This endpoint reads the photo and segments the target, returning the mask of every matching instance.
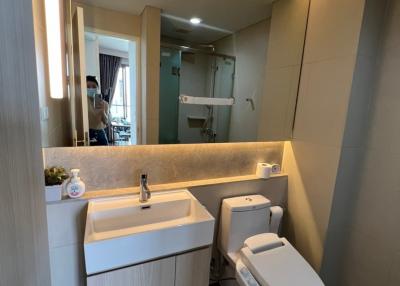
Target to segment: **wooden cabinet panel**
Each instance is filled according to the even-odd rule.
[[[162,286],[174,286],[175,274],[175,256],[142,264],[117,270],[112,271],[97,275],[88,277],[87,280],[87,286]]]
[[[167,258],[125,268],[87,277],[87,286],[207,286],[209,283],[209,270],[211,255],[211,247],[199,250]]]
[[[43,172],[43,161],[41,145],[41,130],[39,112],[39,91],[44,90],[44,85],[38,86],[38,81],[44,78],[43,72],[48,69],[42,69],[40,61],[47,56],[47,49],[42,47],[39,39],[46,36],[46,31],[38,21],[42,15],[43,1],[30,1],[20,0],[6,1],[0,0],[0,49],[1,53],[0,64],[0,159],[0,285],[17,285],[46,286],[50,285],[49,249],[47,234]],[[47,120],[46,125],[51,125]]]
[[[205,249],[199,250],[191,252],[176,256],[176,271],[175,286],[204,286],[209,285],[209,276],[211,253],[211,248],[207,248]]]

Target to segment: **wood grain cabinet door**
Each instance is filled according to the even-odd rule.
[[[203,249],[187,253],[176,256],[176,269],[175,286],[205,286],[209,285],[209,277],[211,254],[211,248]]]
[[[91,276],[87,278],[87,286],[174,286],[175,276],[175,256],[167,258],[129,267],[104,273],[97,275]]]

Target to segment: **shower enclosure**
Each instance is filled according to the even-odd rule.
[[[160,117],[159,142],[164,144],[173,143],[187,143],[228,142],[231,112],[231,104],[214,105],[212,99],[224,98],[228,99],[233,98],[233,93],[235,69],[235,61],[234,57],[190,49],[181,49],[166,47],[161,47],[160,85]],[[192,97],[196,103],[196,99],[203,98],[200,104],[189,103],[178,99],[182,96]],[[234,104],[234,100],[230,101]]]

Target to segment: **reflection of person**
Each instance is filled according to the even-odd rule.
[[[87,76],[86,79],[87,85],[88,107],[89,127],[90,145],[95,146],[108,145],[108,141],[105,130],[107,126],[108,120],[109,106],[107,102],[102,99],[100,94],[98,94],[98,88],[99,86],[95,76]]]

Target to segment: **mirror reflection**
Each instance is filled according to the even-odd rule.
[[[135,104],[132,104],[136,97],[136,91],[130,87],[135,85],[136,81],[131,70],[131,66],[134,66],[136,61],[135,42],[125,39],[93,32],[85,30],[85,50],[86,82],[88,101],[89,135],[89,140],[90,146],[115,145],[132,145],[136,144],[136,128],[135,123],[136,113]]]
[[[181,49],[161,46],[160,86],[160,108],[159,143],[163,144],[176,143],[197,143],[202,142],[206,143],[229,142],[231,110],[235,102],[233,94],[235,75],[235,58],[230,56],[207,53],[197,50],[188,51],[185,47]]]
[[[309,5],[309,0],[299,0],[211,1],[203,1],[201,5],[192,1],[175,1],[171,3],[148,1],[135,2],[124,0],[107,1],[99,0],[60,0],[63,4],[65,43],[65,85],[64,112],[55,114],[52,109],[58,99],[41,103],[41,115],[48,113],[41,117],[43,147],[156,144],[244,142],[286,140],[291,138],[301,68]],[[60,126],[59,130],[50,132],[49,126]],[[61,119],[69,124],[57,124]]]

